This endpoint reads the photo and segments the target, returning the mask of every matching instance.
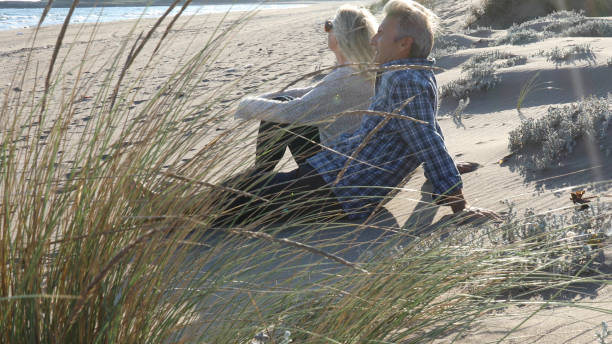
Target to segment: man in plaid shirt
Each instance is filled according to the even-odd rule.
[[[436,80],[432,70],[433,60],[427,59],[432,47],[435,15],[417,3],[393,0],[383,8],[386,15],[371,43],[377,49],[376,62],[391,70],[382,73],[377,78],[374,98],[368,110],[375,112],[402,115],[398,116],[375,114],[365,116],[358,131],[340,138],[336,145],[310,158],[308,162],[331,188],[349,217],[358,218],[366,216],[377,206],[392,189],[398,187],[422,163],[426,177],[433,185],[435,201],[440,204],[450,204],[456,213],[466,207],[461,191],[462,183],[458,170],[445,145],[443,135],[436,119],[438,96]],[[394,70],[390,66],[408,66],[404,69]]]
[[[424,168],[426,177],[433,185],[434,194],[439,195],[438,201],[446,201],[445,195],[461,196],[462,181],[456,166],[446,148],[441,130],[436,119],[438,95],[436,82],[433,72],[428,69],[404,69],[382,73],[377,79],[374,99],[368,109],[378,114],[364,116],[360,129],[351,135],[343,135],[331,150],[324,150],[307,160],[331,188],[350,218],[357,218],[365,216],[394,188],[400,186],[403,180],[422,163]],[[395,59],[382,65],[383,67],[394,66],[406,66],[429,67],[433,66],[433,61],[421,58]],[[399,114],[406,117],[387,117],[378,113]],[[410,118],[424,121],[418,123]]]
[[[336,142],[310,158],[296,170],[277,174],[264,183],[257,183],[249,189],[263,197],[273,196],[274,200],[261,206],[262,210],[287,210],[286,204],[304,193],[313,205],[311,211],[330,210],[329,204],[341,209],[349,218],[358,219],[366,218],[383,203],[387,195],[402,184],[419,165],[423,164],[427,179],[432,183],[434,192],[433,199],[436,203],[451,206],[454,213],[462,212],[467,207],[462,192],[462,181],[455,163],[446,148],[441,130],[436,119],[438,96],[436,80],[432,70],[433,60],[427,58],[433,46],[433,34],[436,16],[420,4],[408,0],[390,0],[384,8],[385,17],[371,43],[377,49],[376,60],[384,71],[377,78],[373,100],[357,131],[340,137]],[[478,210],[468,210],[467,216],[497,218],[494,213]],[[309,210],[302,196],[297,212]],[[248,199],[235,201],[234,206],[243,205]],[[333,202],[324,202],[325,198]]]

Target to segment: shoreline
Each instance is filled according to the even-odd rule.
[[[167,6],[152,5],[147,7],[140,6],[120,7],[116,6],[106,7],[77,7],[71,19],[71,24],[76,25],[99,22],[108,23],[142,19],[154,19],[159,18],[170,8]],[[180,6],[174,7],[168,16],[173,16],[184,10],[182,16],[203,15],[222,13],[240,13],[252,11],[264,11],[305,8],[317,3],[300,1],[281,1],[272,3],[252,2],[245,1],[240,3],[193,4],[184,9]],[[12,30],[23,30],[37,27],[43,8],[0,8],[0,32]],[[49,10],[42,27],[48,27],[63,24],[69,9],[53,7]]]
[[[140,7],[163,6],[170,6],[174,1],[162,0],[156,0],[147,2],[137,1],[132,2],[128,1],[122,2],[81,1],[77,7],[78,8],[120,7]],[[220,0],[212,1],[199,0],[191,2],[190,6],[220,5],[239,4],[290,4],[297,3],[314,4],[319,2],[313,1],[287,0],[270,2],[241,0]],[[0,9],[22,9],[45,8],[49,2],[45,1],[0,1]],[[68,0],[59,0],[53,2],[52,8],[70,8],[73,2]],[[180,7],[184,2],[181,1],[176,7]]]

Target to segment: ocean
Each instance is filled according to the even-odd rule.
[[[108,22],[143,18],[154,18],[159,17],[167,10],[168,6],[152,6],[150,7],[116,7],[94,8],[77,8],[71,19],[71,24],[80,23]],[[242,11],[296,8],[308,6],[304,4],[272,4],[250,3],[242,3],[238,4],[223,4],[197,5],[189,6],[182,15],[193,15],[200,14],[233,12]],[[37,25],[43,10],[42,8],[0,8],[0,30],[7,30],[31,27]],[[69,8],[52,8],[44,21],[43,26],[63,24]],[[177,7],[172,13],[177,13],[179,9]]]

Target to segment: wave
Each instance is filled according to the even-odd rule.
[[[168,6],[151,6],[149,7],[116,7],[94,8],[77,8],[71,19],[71,23],[85,23],[108,22],[126,20],[131,20],[141,18],[155,18],[159,17],[167,10]],[[296,8],[308,6],[304,4],[295,3],[291,4],[272,4],[250,3],[235,4],[197,5],[190,6],[182,15],[191,15],[245,11]],[[12,29],[32,27],[37,25],[43,10],[42,8],[0,8],[0,30],[8,30]],[[69,8],[51,8],[42,26],[58,25],[62,24],[68,12]],[[176,9],[171,13],[176,14],[179,9]]]

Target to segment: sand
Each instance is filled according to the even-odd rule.
[[[500,35],[504,31],[486,30],[470,33],[461,33],[467,10],[463,1],[435,1],[435,10],[439,13],[448,32],[453,33],[461,44],[457,52],[438,59],[437,64],[445,69],[437,75],[440,86],[461,77],[461,64],[475,54],[488,50],[504,50],[528,58],[525,64],[497,70],[502,82],[490,90],[472,94],[470,104],[464,112],[463,127],[457,127],[448,115],[457,106],[457,100],[443,99],[440,109],[440,121],[450,153],[458,159],[478,162],[483,166],[475,172],[464,176],[464,194],[472,205],[499,211],[507,210],[501,201],[513,201],[519,213],[530,207],[539,212],[572,206],[568,193],[575,188],[585,188],[592,194],[611,194],[612,160],[598,151],[583,147],[564,159],[559,167],[543,171],[522,171],[511,163],[501,165],[497,162],[508,153],[508,133],[519,126],[521,121],[516,109],[516,100],[522,85],[537,71],[541,71],[539,80],[555,87],[528,94],[521,115],[530,118],[537,118],[545,114],[549,105],[560,106],[590,95],[604,96],[612,90],[612,68],[606,64],[612,57],[612,38],[586,37],[556,38],[519,46],[484,47],[483,41]],[[223,98],[211,111],[230,112],[245,95],[277,90],[303,75],[333,64],[334,58],[326,46],[323,24],[343,2],[320,2],[298,9],[261,11],[228,39],[216,62],[210,64],[206,78],[194,89],[194,104],[207,99],[221,88],[226,87]],[[494,342],[502,338],[505,333],[540,307],[545,308],[504,340],[509,343],[593,343],[603,320],[612,325],[612,316],[583,309],[547,306],[537,302],[546,300],[527,300],[527,305],[514,307],[487,317],[466,332],[459,342],[466,343]],[[222,19],[222,15],[203,15],[180,21],[171,33],[171,44],[164,47],[162,62],[149,71],[148,78],[134,98],[135,111],[158,90],[160,84],[211,36]],[[399,225],[408,228],[430,225],[451,211],[446,208],[426,205],[430,200],[426,194],[429,187],[420,168],[403,190],[386,206]],[[43,81],[42,76],[27,79],[23,90],[14,89],[11,79],[16,72],[23,68],[31,29],[0,31],[0,92],[25,92],[35,81],[40,85]],[[132,21],[101,24],[93,39],[84,69],[92,74],[107,69],[108,52],[117,50],[132,27]],[[66,60],[66,70],[74,69],[81,62],[93,25],[84,25],[79,33],[77,25],[69,30],[59,57]],[[596,58],[556,64],[537,54],[540,50],[568,47],[577,44],[590,44]],[[33,46],[33,66],[38,62],[39,71],[46,71],[58,31],[56,26],[41,29]],[[567,297],[586,301],[597,307],[612,309],[611,288],[604,285],[592,285],[584,291]],[[93,83],[82,88],[83,106],[80,111],[86,111],[89,97],[95,96],[100,85]],[[217,122],[220,133],[233,125],[231,115]],[[219,27],[222,31],[243,14],[231,13]],[[611,273],[611,251],[607,250],[603,273]],[[150,28],[155,20],[142,20],[135,32]],[[255,150],[251,142],[240,146],[245,155],[252,155]],[[84,125],[77,120],[71,124],[76,136]],[[612,202],[610,198],[601,197],[601,202]],[[76,119],[88,120],[77,113]],[[292,168],[291,161],[284,168]],[[598,184],[597,188],[588,185]]]

